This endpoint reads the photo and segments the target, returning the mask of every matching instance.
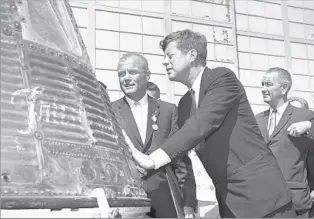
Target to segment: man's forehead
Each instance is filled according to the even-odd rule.
[[[166,48],[165,50],[166,54],[167,52],[171,52],[179,50],[177,47],[177,45],[176,41],[173,41],[169,43]]]
[[[264,81],[272,81],[276,79],[277,77],[277,73],[275,72],[269,72],[265,74],[262,79]]]
[[[120,62],[118,68],[119,69],[140,69],[144,67],[144,63],[141,60],[134,57],[131,57],[127,59]]]

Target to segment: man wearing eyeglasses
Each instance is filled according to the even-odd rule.
[[[175,105],[151,97],[147,94],[148,82],[150,75],[147,59],[140,54],[132,53],[127,53],[119,60],[118,67],[118,74],[120,86],[125,96],[112,104],[119,122],[126,134],[126,140],[131,142],[141,153],[149,154],[163,144],[166,138],[170,137],[178,130],[177,119],[177,109]],[[153,170],[146,173],[139,169],[143,175],[144,185],[149,197],[152,201],[152,208],[149,216],[159,218],[170,217],[186,216],[190,217],[194,216],[194,209],[196,206],[195,181],[190,161],[186,156],[175,161],[170,165],[157,171]],[[169,177],[169,167],[175,171],[175,176]],[[173,199],[181,196],[184,202],[180,204],[175,201],[182,201],[182,199]],[[174,191],[170,186],[175,184],[178,190]],[[177,208],[181,206],[181,210]]]

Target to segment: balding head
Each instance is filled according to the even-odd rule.
[[[135,66],[144,71],[148,71],[149,69],[148,62],[146,58],[142,55],[137,53],[125,53],[120,59],[118,63],[118,68],[119,70],[119,66],[127,62],[132,62],[134,66]]]

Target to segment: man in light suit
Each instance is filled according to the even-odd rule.
[[[288,101],[287,96],[292,84],[291,75],[287,70],[277,67],[268,69],[262,79],[262,93],[264,101],[271,107],[267,110],[260,113],[256,117],[263,136],[278,162],[289,189],[292,193],[294,206],[297,216],[307,218],[309,217],[309,211],[312,205],[312,201],[310,195],[310,191],[307,179],[307,161],[309,156],[310,148],[314,146],[314,132],[314,113],[305,108],[298,108],[291,105]]]
[[[125,95],[124,97],[114,102],[113,107],[116,113],[118,121],[127,134],[126,138],[128,138],[141,153],[149,154],[163,144],[165,140],[171,136],[178,130],[177,121],[177,109],[175,105],[159,100],[153,98],[147,95],[147,86],[150,75],[147,59],[140,54],[128,53],[123,55],[118,64],[118,75],[121,88]],[[181,158],[174,161],[170,167],[175,171],[178,182],[174,182],[173,177],[169,175],[172,171],[167,170],[167,176],[165,167],[155,171],[149,171],[143,176],[144,184],[149,197],[152,201],[152,210],[149,216],[154,217],[178,217],[177,202],[175,205],[173,199],[179,196],[175,192],[169,185],[178,184],[182,191],[183,197],[184,212],[187,216],[193,213],[196,206],[195,187],[195,183],[192,170],[189,170],[191,165],[188,159]]]
[[[161,41],[160,45],[164,52],[164,59],[163,63],[166,68],[169,79],[183,83],[190,89],[181,100],[186,107],[192,107],[193,101],[198,108],[186,120],[181,129],[163,143],[161,147],[148,156],[137,150],[131,145],[133,158],[145,169],[157,169],[179,156],[186,153],[196,146],[205,168],[216,188],[218,202],[221,217],[295,217],[296,215],[292,205],[291,196],[286,186],[283,176],[275,158],[262,136],[242,85],[233,72],[223,67],[212,69],[206,68],[207,41],[204,35],[188,30],[173,32],[167,36]]]

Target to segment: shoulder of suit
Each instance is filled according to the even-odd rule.
[[[122,104],[123,98],[121,98],[112,102],[112,106],[113,108],[117,108],[118,106]]]
[[[172,103],[171,103],[161,100],[155,100],[160,104],[158,105],[172,108],[174,107],[175,109],[176,105]]]
[[[210,79],[211,82],[220,82],[222,77],[223,79],[234,81],[232,82],[238,81],[238,79],[236,75],[232,70],[225,67],[217,67],[213,69],[210,69],[206,68],[204,73],[207,74]]]
[[[269,110],[270,109],[267,109],[263,111],[255,115],[257,116],[254,117],[258,118],[262,117],[262,116],[267,114]]]
[[[223,74],[223,75],[226,74],[230,74],[235,75],[233,71],[231,69],[224,67],[217,67],[211,70],[216,73]]]
[[[264,112],[261,112],[255,115],[257,116],[254,117],[258,118],[262,116],[266,111],[262,111]]]
[[[295,107],[291,105],[290,105],[293,109],[293,114],[297,115],[301,117],[307,117],[314,114],[313,113],[312,111],[308,109]]]

